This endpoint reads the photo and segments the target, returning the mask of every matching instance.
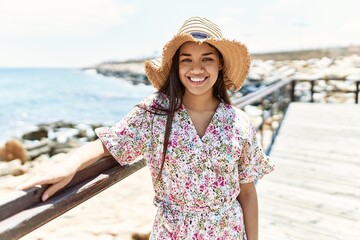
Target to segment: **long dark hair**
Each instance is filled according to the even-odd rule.
[[[156,180],[157,181],[161,180],[162,172],[165,162],[167,149],[172,128],[172,122],[176,111],[181,107],[185,91],[185,87],[181,82],[179,76],[179,48],[174,55],[172,59],[172,63],[168,78],[165,83],[157,92],[158,93],[165,94],[169,100],[169,104],[167,109],[156,109],[160,111],[154,111],[154,115],[155,114],[167,115],[167,119],[166,124],[163,145],[163,149],[161,166],[158,174]],[[219,69],[218,77],[213,87],[213,96],[220,101],[226,103],[231,104],[229,96],[224,82],[223,71]],[[223,63],[223,58],[220,52],[217,50],[219,57],[221,63]]]

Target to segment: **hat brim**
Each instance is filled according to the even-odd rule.
[[[223,72],[225,85],[228,90],[237,91],[242,87],[246,79],[250,69],[250,64],[251,62],[249,53],[247,47],[243,44],[239,42],[230,40],[223,38],[219,39],[211,38],[200,40],[194,38],[189,34],[177,34],[163,48],[162,58],[145,61],[145,71],[148,78],[154,87],[158,90],[164,85],[168,77],[172,63],[172,59],[177,50],[186,42],[192,41],[190,42],[206,43],[210,44],[219,50],[223,57],[224,62],[222,70]]]

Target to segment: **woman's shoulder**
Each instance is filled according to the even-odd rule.
[[[167,96],[165,94],[161,93],[155,93],[143,99],[138,105],[139,107],[152,111],[157,111],[167,109],[169,104],[169,100]]]
[[[246,113],[241,109],[233,105],[229,104],[224,104],[226,109],[227,109],[227,113],[231,115],[230,117],[234,119],[236,123],[241,123],[241,125],[248,126],[250,123],[250,118],[248,114]]]

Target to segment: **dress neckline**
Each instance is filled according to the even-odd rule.
[[[214,114],[213,114],[209,123],[206,128],[205,132],[204,132],[203,136],[200,136],[198,133],[187,109],[184,104],[181,105],[181,109],[186,113],[187,119],[188,120],[192,130],[198,139],[199,139],[203,144],[204,140],[209,133],[211,127],[214,126],[214,122],[216,117],[217,116],[220,109],[224,103],[220,101],[218,105],[215,110]]]

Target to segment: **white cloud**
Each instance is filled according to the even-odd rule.
[[[126,4],[120,4],[113,0],[64,0],[60,1],[38,0],[2,0],[0,3],[0,34],[5,35],[9,34],[19,36],[36,35],[79,35],[81,36],[95,33],[107,27],[115,26],[126,22],[126,17],[136,12],[136,8],[132,5]]]

